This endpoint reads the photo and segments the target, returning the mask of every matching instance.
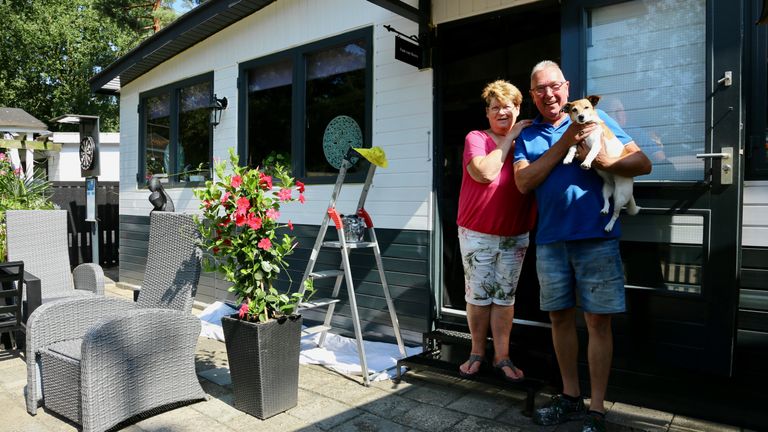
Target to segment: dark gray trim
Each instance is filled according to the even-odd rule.
[[[148,183],[146,179],[146,130],[145,113],[146,99],[165,94],[169,94],[170,112],[169,110],[170,125],[169,146],[178,147],[179,127],[179,112],[178,93],[181,88],[204,82],[210,82],[211,91],[209,96],[212,101],[214,90],[214,72],[210,72],[179,81],[157,88],[143,92],[139,94],[139,105],[137,109],[139,118],[138,137],[138,170],[136,174],[137,186],[146,187]],[[165,187],[192,187],[199,186],[198,182],[190,182],[180,183],[170,176]],[[209,155],[208,160],[212,171],[213,169],[213,127],[209,122]],[[177,163],[176,158],[177,151],[169,151],[169,163],[171,167],[176,167]]]
[[[398,0],[368,0],[369,2],[388,10],[414,22],[419,23],[422,18],[423,13],[417,8]]]
[[[248,71],[255,67],[288,59],[292,60],[292,115],[291,146],[292,164],[295,176],[309,184],[333,184],[336,180],[336,175],[306,177],[306,128],[302,127],[306,122],[306,55],[350,41],[363,39],[366,45],[365,98],[365,123],[363,131],[364,147],[371,147],[372,137],[373,71],[374,67],[373,52],[373,27],[366,27],[263,57],[244,62],[239,64],[238,79],[238,153],[241,165],[245,165],[248,159]],[[361,169],[346,176],[346,181],[352,183],[363,183],[367,170]]]
[[[209,0],[196,7],[152,36],[145,40],[135,48],[109,65],[88,80],[92,92],[114,94],[119,93],[121,87],[129,83],[167,60],[233,24],[267,6],[276,0]],[[109,83],[115,79],[119,79],[119,88]]]
[[[745,163],[745,180],[768,180],[768,156],[765,150],[765,131],[767,126],[768,112],[768,104],[765,97],[768,92],[768,65],[766,61],[768,54],[768,25],[752,25],[761,15],[763,8],[763,0],[746,0],[745,5],[745,15],[744,58],[745,64],[743,72],[745,83],[749,83],[749,90],[744,92],[746,110],[745,117],[746,122]]]

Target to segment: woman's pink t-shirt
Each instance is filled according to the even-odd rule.
[[[512,150],[508,153],[499,175],[490,183],[480,183],[471,178],[466,167],[474,157],[485,156],[498,147],[492,137],[484,131],[472,131],[466,136],[463,157],[463,175],[459,201],[457,224],[470,230],[493,235],[506,236],[519,235],[530,231],[534,226],[536,215],[536,208],[533,194],[522,195],[515,184],[514,176]]]

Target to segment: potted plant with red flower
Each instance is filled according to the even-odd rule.
[[[296,247],[295,237],[286,232],[279,235],[278,230],[292,231],[293,226],[290,220],[283,224],[280,220],[281,205],[295,201],[304,202],[304,185],[290,176],[284,166],[274,166],[269,176],[258,169],[239,166],[237,155],[230,148],[230,161],[218,161],[213,168],[217,179],[206,181],[204,187],[195,190],[195,196],[200,200],[202,213],[196,220],[201,234],[205,269],[219,273],[233,285],[229,289],[241,304],[237,313],[222,320],[235,398],[235,407],[250,414],[263,419],[296,406],[298,391],[298,361],[300,342],[301,318],[297,313],[297,306],[314,290],[309,284],[304,292],[281,291],[274,284],[288,265],[286,258]]]

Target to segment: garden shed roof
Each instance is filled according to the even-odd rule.
[[[43,134],[50,133],[47,129],[47,125],[41,121],[20,108],[0,107],[0,132],[25,133],[32,133]]]

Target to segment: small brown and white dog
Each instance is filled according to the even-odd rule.
[[[573,122],[583,124],[594,122],[601,126],[584,139],[590,150],[580,167],[584,169],[590,169],[592,163],[603,146],[607,155],[611,157],[619,157],[623,151],[623,145],[599,116],[595,109],[600,97],[593,95],[586,98],[566,103],[563,109],[570,117]],[[609,199],[613,196],[614,207],[613,214],[609,222],[604,228],[606,232],[610,232],[619,216],[622,207],[626,206],[628,215],[636,215],[640,209],[636,204],[633,195],[633,179],[612,174],[598,169],[597,173],[603,178],[602,192],[604,203],[601,213],[608,214],[610,206]],[[572,145],[563,161],[564,165],[572,163],[578,146]]]

